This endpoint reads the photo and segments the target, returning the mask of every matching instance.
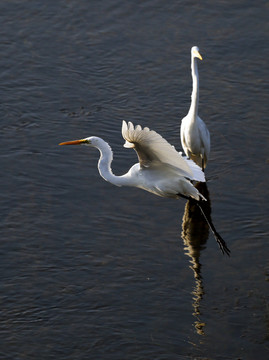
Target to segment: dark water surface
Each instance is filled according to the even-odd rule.
[[[1,185],[0,306],[0,359],[163,359],[266,359],[269,353],[268,172],[268,29],[268,4],[264,1],[136,1],[94,1],[11,0],[1,1],[0,10]],[[94,135],[100,136],[109,142],[114,151],[113,169],[116,174],[123,174],[136,160],[135,152],[122,148],[121,125],[122,118],[155,129],[180,150],[179,132],[180,120],[188,112],[191,91],[190,47],[197,44],[205,61],[199,62],[200,80],[200,114],[211,131],[212,149],[207,172],[212,217],[217,228],[227,242],[232,252],[231,258],[222,255],[206,226],[189,203],[156,197],[138,189],[114,187],[100,178],[97,169],[98,153],[95,149],[58,147],[59,142]]]

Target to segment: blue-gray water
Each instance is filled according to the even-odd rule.
[[[0,291],[0,359],[40,359],[164,360],[185,359],[264,359],[268,356],[269,339],[268,186],[268,47],[268,4],[264,1],[163,1],[159,0],[137,1],[110,0],[104,1],[43,1],[5,1],[0,4],[1,194]],[[232,251],[230,258],[222,255],[213,237],[199,219],[192,218],[187,202],[160,198],[138,189],[114,187],[101,179],[97,170],[98,151],[82,147],[58,147],[59,142],[94,135],[100,136],[109,142],[114,151],[113,169],[116,174],[123,174],[136,160],[135,152],[122,147],[121,126],[122,119],[153,128],[180,150],[179,131],[181,118],[188,112],[191,90],[190,47],[197,44],[204,59],[199,62],[200,80],[200,102],[199,113],[211,132],[212,146],[210,161],[206,171],[211,202],[211,215],[217,228]]]

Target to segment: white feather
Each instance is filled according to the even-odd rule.
[[[163,163],[175,167],[180,174],[189,178],[195,180],[192,168],[188,164],[184,158],[176,151],[174,147],[167,142],[163,137],[154,131],[146,127],[142,129],[140,125],[134,127],[132,123],[123,121],[122,124],[122,136],[126,141],[123,147],[133,148],[137,151],[139,160],[142,167],[146,159],[150,159],[148,160]]]

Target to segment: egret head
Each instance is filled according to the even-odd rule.
[[[191,54],[193,58],[197,57],[198,58],[201,60],[203,60],[202,56],[201,55],[199,52],[199,48],[197,46],[193,46],[191,50]]]

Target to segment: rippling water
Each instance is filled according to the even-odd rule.
[[[265,359],[269,346],[268,277],[268,121],[266,117],[268,105],[268,82],[267,78],[268,40],[267,3],[263,1],[206,2],[149,0],[136,2],[119,0],[105,1],[1,1],[0,8],[0,64],[2,200],[1,204],[0,357],[4,359],[171,359]],[[97,171],[98,151],[82,148],[60,148],[58,142],[93,135],[101,136],[110,143],[114,151],[113,167],[116,174],[124,173],[136,159],[135,153],[122,148],[121,121],[125,119],[155,129],[180,150],[179,132],[180,120],[188,111],[191,90],[190,47],[197,44],[205,61],[199,62],[200,80],[200,114],[211,131],[212,149],[207,172],[212,219],[232,251],[231,258],[223,257],[213,237],[192,204],[153,196],[140,190],[114,187],[101,179]]]

